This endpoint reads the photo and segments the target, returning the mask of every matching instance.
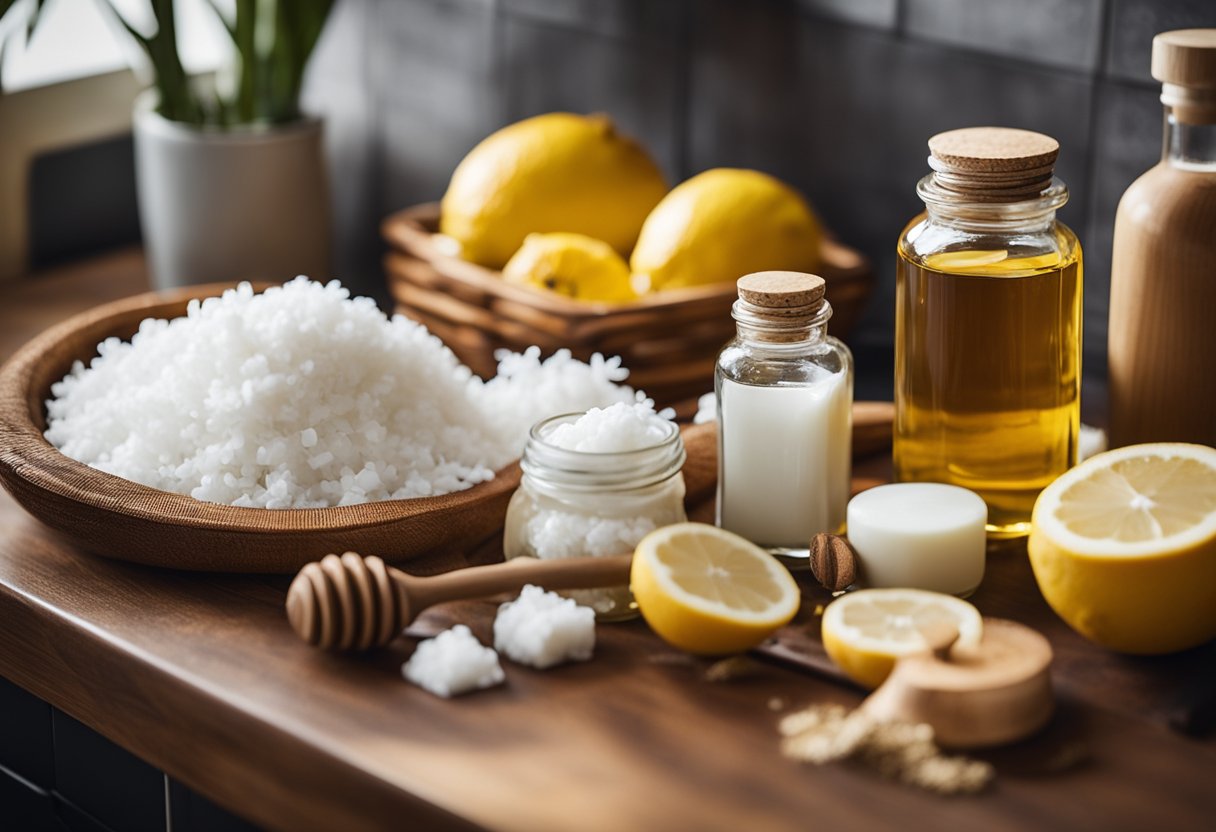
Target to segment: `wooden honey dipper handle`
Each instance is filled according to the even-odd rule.
[[[381,558],[348,552],[340,557],[332,554],[303,568],[291,584],[285,604],[291,627],[307,642],[324,649],[363,650],[389,643],[424,609],[439,603],[517,591],[527,584],[537,584],[549,590],[617,586],[628,583],[632,554],[547,560],[520,558],[497,564],[462,569],[431,577],[416,577],[385,565]]]

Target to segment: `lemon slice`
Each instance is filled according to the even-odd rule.
[[[707,524],[682,523],[658,529],[642,539],[635,550],[631,574],[631,588],[643,617],[655,632],[672,645],[696,654],[719,655],[743,651],[757,645],[796,615],[800,604],[800,591],[787,570],[772,555],[740,536]]]
[[[1178,443],[1157,443],[1125,447],[1094,456],[1058,478],[1041,493],[1034,508],[1028,548],[1036,579],[1048,603],[1072,627],[1094,641],[1122,652],[1161,653],[1185,649],[1216,637],[1216,448]]]
[[[930,648],[923,633],[949,623],[958,629],[958,646],[976,646],[982,635],[982,617],[974,605],[953,596],[923,590],[898,588],[860,590],[839,597],[826,607],[822,623],[822,639],[828,655],[848,676],[867,688],[876,688],[887,678],[899,657],[924,651]]]

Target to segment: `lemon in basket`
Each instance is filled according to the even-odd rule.
[[[810,206],[797,191],[772,176],[753,170],[719,168],[706,171],[677,186],[658,204],[646,219],[631,258],[631,266],[642,290],[652,291],[732,281],[747,273],[766,270],[815,271],[819,265],[822,230]]]
[[[553,113],[530,118],[503,128],[483,140],[457,166],[441,204],[440,232],[456,241],[462,258],[493,268],[502,268],[531,232],[577,232],[606,242],[624,257],[631,251],[644,219],[668,189],[660,169],[641,145],[617,132],[610,119],[602,115],[585,116],[567,113]]]
[[[631,285],[629,267],[621,256],[607,243],[584,235],[565,232],[528,234],[520,248],[503,268],[503,277],[507,282],[536,287],[582,301],[625,302],[638,297]]]
[[[1040,494],[1033,511],[1028,548],[1037,583],[1048,603],[1072,627],[1091,640],[1118,651],[1145,654],[1173,652],[1195,646],[1216,637],[1216,448],[1182,443],[1157,443],[1125,447],[1097,455],[1060,476]]]
[[[787,569],[772,555],[738,535],[707,524],[679,523],[655,530],[641,540],[635,550],[631,570],[631,589],[642,615],[653,630],[669,644],[697,655],[721,655],[743,651],[754,647],[795,616],[800,606],[800,591]]]

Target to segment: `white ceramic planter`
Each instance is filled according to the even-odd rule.
[[[201,129],[167,120],[153,111],[151,100],[145,97],[136,106],[134,124],[137,187],[143,236],[154,286],[162,288],[198,283],[256,280],[281,282],[301,273],[320,280],[330,278],[330,242],[329,197],[324,165],[321,121],[309,118],[290,125],[262,129],[244,128],[232,130]]]

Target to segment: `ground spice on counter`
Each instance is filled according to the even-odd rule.
[[[782,753],[791,759],[817,764],[854,759],[874,769],[884,776],[930,792],[946,795],[980,792],[992,779],[996,772],[990,764],[965,757],[945,755],[934,741],[932,728],[926,724],[880,722],[861,710],[849,711],[841,705],[819,704],[786,716],[778,725],[783,738]]]

